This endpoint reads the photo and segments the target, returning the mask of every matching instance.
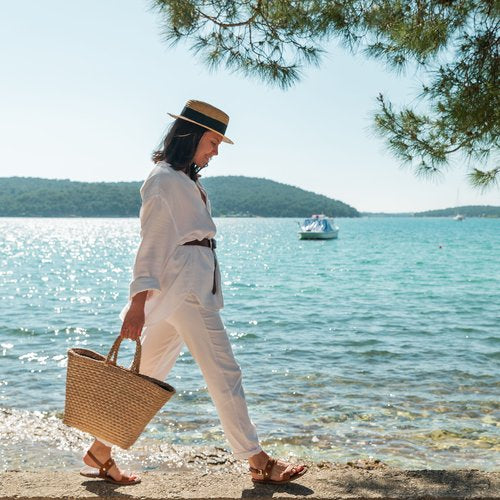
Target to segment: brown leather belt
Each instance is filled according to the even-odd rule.
[[[214,239],[205,238],[201,240],[193,240],[185,243],[182,245],[195,245],[208,247],[214,249],[216,248],[216,240]]]
[[[215,253],[216,243],[216,239],[205,238],[201,240],[196,240],[188,241],[182,245],[193,245],[202,246],[206,247],[211,248],[214,256],[214,270],[213,281],[212,294],[216,294],[216,272],[218,263],[217,262],[217,258]]]

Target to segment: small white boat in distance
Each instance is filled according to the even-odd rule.
[[[461,214],[458,213],[452,218],[457,221],[461,221],[465,219],[465,216]]]
[[[305,219],[300,228],[299,235],[300,239],[333,239],[338,237],[339,227],[335,225],[333,221],[328,218],[323,214],[313,215],[309,218]]]

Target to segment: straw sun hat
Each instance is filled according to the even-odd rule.
[[[178,118],[197,124],[222,136],[222,140],[227,143],[234,144],[229,138],[224,135],[229,121],[229,116],[219,109],[205,102],[196,100],[188,100],[180,115],[168,114],[174,118]]]

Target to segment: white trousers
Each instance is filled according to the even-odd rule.
[[[215,406],[226,437],[229,443],[236,459],[246,459],[261,451],[255,426],[249,417],[242,382],[241,370],[234,356],[228,336],[218,311],[213,311],[203,308],[194,295],[189,295],[179,308],[165,321],[144,328],[141,337],[141,354],[140,373],[164,381],[174,364],[185,343],[200,368]],[[108,442],[100,439],[107,447],[112,445]]]

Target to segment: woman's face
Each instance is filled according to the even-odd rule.
[[[221,135],[211,131],[206,131],[203,135],[199,143],[194,156],[193,161],[195,164],[201,167],[205,166],[210,160],[214,156],[218,154],[218,147],[222,141]]]

